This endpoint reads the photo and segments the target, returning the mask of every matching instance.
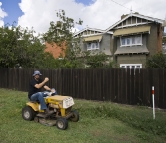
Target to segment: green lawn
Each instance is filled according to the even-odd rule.
[[[23,120],[21,115],[21,111],[27,101],[27,93],[18,91],[4,89],[0,89],[0,143],[53,143],[57,142],[60,143],[154,143],[162,143],[166,142],[166,112],[160,110],[156,110],[156,118],[157,119],[153,120],[152,115],[152,109],[145,107],[139,106],[135,107],[116,104],[109,102],[96,102],[84,100],[75,100],[75,105],[72,107],[79,112],[80,116],[79,122],[73,122],[69,121],[69,126],[67,130],[60,130],[55,126],[49,127],[33,121],[27,121]]]

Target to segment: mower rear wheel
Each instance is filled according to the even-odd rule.
[[[68,125],[68,121],[64,118],[59,118],[58,120],[57,118],[56,124],[57,128],[63,130],[67,129]]]
[[[33,120],[36,115],[36,112],[32,109],[33,108],[29,106],[25,106],[22,110],[22,115],[23,119],[30,121]]]
[[[71,111],[73,115],[70,117],[70,120],[74,122],[78,122],[79,120],[79,113],[76,111]]]

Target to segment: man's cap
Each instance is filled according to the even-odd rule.
[[[39,72],[41,71],[36,70],[36,72],[35,70],[33,76],[38,75],[43,75]]]

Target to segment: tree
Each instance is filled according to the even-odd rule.
[[[4,27],[0,28],[0,63],[1,67],[8,67],[13,66],[16,61],[17,60],[15,55],[14,54],[16,47],[17,43],[16,45],[16,36],[13,30],[11,30],[7,27],[3,28]]]
[[[87,59],[86,63],[89,68],[98,68],[105,67],[108,60],[108,57],[104,54],[106,53],[101,52],[94,54],[93,54],[89,52],[87,55]]]
[[[76,24],[82,24],[82,22],[80,19],[78,23],[75,23],[73,19],[68,17],[66,17],[65,12],[63,9],[61,12],[57,13],[57,17],[59,17],[60,21],[56,22],[58,23],[50,22],[50,27],[48,31],[43,35],[44,40],[49,43],[52,44],[56,44],[61,47],[61,50],[65,52],[65,57],[59,57],[63,59],[60,60],[56,59],[57,63],[57,67],[77,68],[80,67],[80,63],[78,59],[77,60],[77,55],[80,54],[81,51],[79,47],[79,38],[75,38],[73,37],[74,33],[72,31],[75,27]]]
[[[163,37],[162,42],[163,43],[165,43],[166,45],[166,37]]]
[[[37,68],[50,67],[50,63],[49,66],[46,61],[46,60],[53,61],[53,57],[50,53],[48,59],[48,53],[45,53],[44,51],[45,47],[46,46],[41,43],[41,38],[40,40],[39,36],[34,36],[34,30],[28,30],[28,28],[25,29],[20,27],[19,25],[18,27],[12,26],[6,26],[0,28],[0,67],[11,68],[16,67],[14,66],[18,64],[22,66],[22,67],[31,68]],[[52,66],[54,65],[53,63]]]
[[[147,59],[146,63],[146,67],[149,68],[166,68],[166,55],[161,52],[158,52],[158,53],[152,56],[148,59]]]

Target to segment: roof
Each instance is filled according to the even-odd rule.
[[[148,54],[149,52],[147,48],[138,46],[133,46],[131,47],[122,47],[118,48],[114,54],[116,55],[121,54],[128,54],[133,53],[131,54],[136,53],[144,53]]]
[[[99,33],[103,33],[104,31],[104,30],[93,28],[92,28],[87,27],[83,29],[78,32],[77,32],[73,35],[75,36],[83,32],[88,30],[93,31],[97,31]]]
[[[116,30],[113,35],[114,36],[126,35],[138,33],[150,32],[150,26],[136,26],[138,27],[133,27],[120,29]]]
[[[92,31],[94,31],[94,34],[89,34],[81,36],[84,37],[96,35],[103,34],[104,33],[113,34],[113,32],[107,31],[109,32],[105,32],[105,30],[104,30],[93,28],[91,28],[87,27],[83,29],[78,32],[77,32],[73,35],[76,36],[84,32],[85,31],[89,31],[87,30]]]
[[[150,21],[163,24],[164,20],[163,20],[156,18],[151,17],[142,15],[137,13],[131,13],[129,14],[122,19],[117,22],[111,26],[107,29],[106,30],[105,32],[107,32],[111,30],[116,26],[130,17],[134,16],[139,18],[146,19]]]

